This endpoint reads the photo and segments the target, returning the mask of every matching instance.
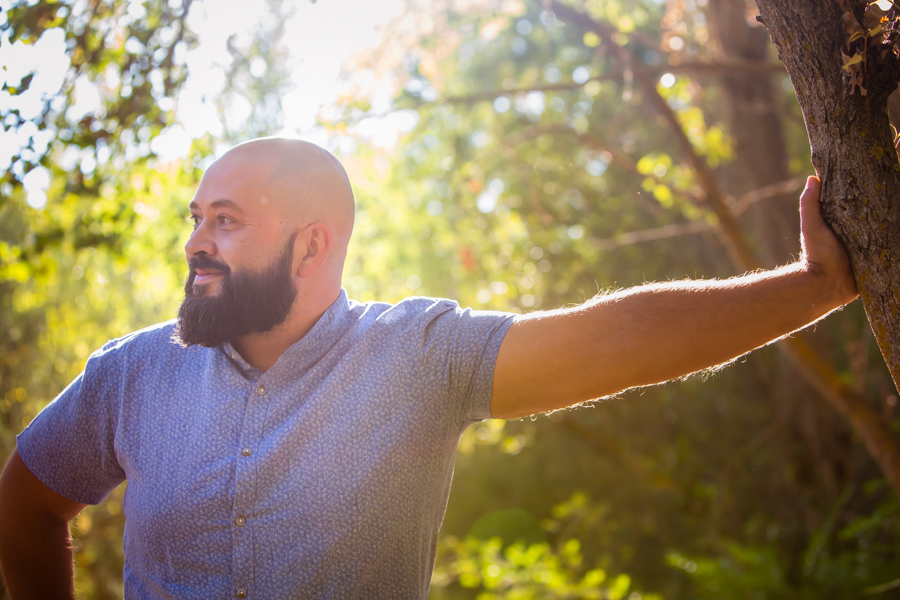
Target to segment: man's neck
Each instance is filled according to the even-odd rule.
[[[263,371],[268,371],[286,350],[305,336],[340,295],[340,287],[336,293],[323,295],[316,299],[298,297],[290,314],[285,322],[268,332],[246,336],[232,342],[232,345],[250,365]]]

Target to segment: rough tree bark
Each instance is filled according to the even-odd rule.
[[[841,48],[847,38],[841,20],[845,6],[852,6],[859,17],[868,2],[857,0],[762,0],[756,0],[760,13],[759,20],[766,26],[791,78],[804,116],[812,150],[812,162],[823,180],[822,202],[824,216],[848,250],[858,289],[872,328],[895,384],[900,387],[900,285],[900,168],[887,113],[888,96],[896,89],[900,69],[893,52],[868,51],[864,69],[867,94],[853,93],[845,78]],[[896,452],[879,454],[876,450],[874,455],[896,488],[900,488],[900,459]]]
[[[892,53],[868,52],[866,85],[868,94],[853,93],[845,81],[840,49],[846,36],[840,19],[843,11],[837,0],[757,0],[761,21],[768,29],[792,80],[804,115],[812,149],[812,162],[823,179],[823,211],[826,219],[847,247],[862,300],[880,348],[896,385],[900,386],[900,228],[900,169],[887,114],[887,99],[896,87],[900,70]]]

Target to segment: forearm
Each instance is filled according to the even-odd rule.
[[[585,328],[584,340],[596,365],[603,362],[610,393],[631,387],[658,383],[727,362],[752,350],[804,327],[844,304],[847,299],[836,294],[826,279],[800,262],[777,270],[758,273],[723,281],[687,281],[648,285],[599,298],[583,307],[579,319]]]
[[[9,515],[0,518],[0,563],[7,588],[12,599],[69,599],[74,597],[72,552],[68,524],[64,522],[57,522],[21,515]]]
[[[42,484],[29,470],[19,456],[18,451],[14,451],[0,478],[0,567],[12,599],[74,599],[72,551],[68,523],[85,505],[60,496]]]
[[[607,396],[629,388],[660,383],[726,362],[809,324],[852,299],[853,292],[843,292],[805,263],[797,263],[783,268],[722,281],[697,280],[651,284],[597,297],[579,307],[539,313],[520,318],[507,333],[496,364],[491,411],[495,417],[512,418],[560,408],[590,399]]]

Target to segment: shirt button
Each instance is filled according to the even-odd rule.
[[[244,598],[247,596],[247,592],[246,588],[238,587],[235,593],[236,597],[240,598]]]
[[[250,447],[244,447],[241,451],[242,455],[246,457],[247,457],[251,456],[253,451]]]
[[[257,394],[260,396],[264,396],[266,393],[266,389],[264,385],[259,385],[256,390]]]
[[[235,518],[234,522],[238,527],[242,527],[246,524],[246,520],[244,516],[239,516]]]

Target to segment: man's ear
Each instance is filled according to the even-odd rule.
[[[333,233],[330,227],[324,223],[313,223],[304,228],[297,237],[294,248],[295,264],[295,274],[303,278],[311,276],[319,270],[325,262],[333,246]]]

